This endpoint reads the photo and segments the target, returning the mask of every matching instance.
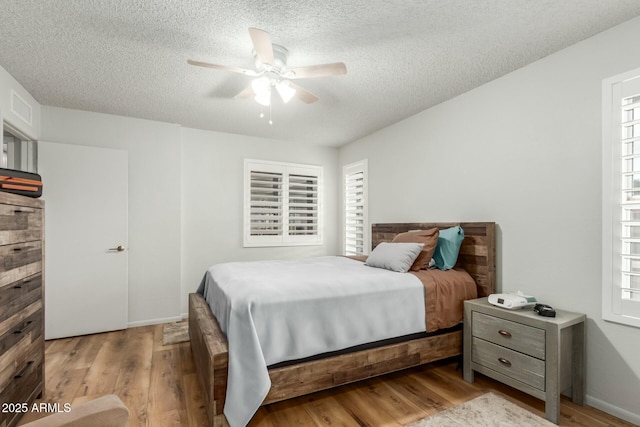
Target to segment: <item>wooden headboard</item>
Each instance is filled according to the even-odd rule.
[[[465,235],[455,267],[465,269],[473,278],[477,285],[478,297],[483,297],[496,292],[495,235],[495,222],[464,222],[462,223],[386,223],[372,224],[372,249],[382,242],[390,242],[399,233],[414,230],[421,230],[438,227],[440,229],[444,229],[459,225],[464,231]]]

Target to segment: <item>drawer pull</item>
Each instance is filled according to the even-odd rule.
[[[36,209],[24,208],[17,208],[13,210],[14,215],[15,214],[31,214],[36,212]]]
[[[499,330],[498,333],[502,336],[509,338],[513,335],[509,332],[505,330]]]
[[[18,248],[13,248],[14,253],[15,252],[19,252],[23,250],[31,249],[35,248],[32,246],[24,246],[26,247]]]
[[[33,360],[31,360],[27,362],[25,367],[17,374],[13,377],[15,381],[16,380],[21,379],[28,368],[36,361]]]
[[[24,327],[26,327],[33,323],[33,322],[34,321],[30,320],[26,322],[25,321]],[[22,329],[18,329],[13,332],[15,334],[19,334],[23,333],[23,331]]]
[[[20,285],[17,285],[13,286],[13,289],[22,289],[22,286]]]
[[[512,365],[510,361],[504,358],[500,357],[499,359],[498,357],[498,361],[502,364],[509,367]]]

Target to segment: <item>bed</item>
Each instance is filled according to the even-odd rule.
[[[462,331],[460,327],[418,336],[405,337],[401,340],[387,341],[371,346],[357,346],[352,351],[325,355],[319,358],[311,358],[292,363],[271,365],[267,372],[272,385],[262,404],[268,404],[371,377],[462,354]],[[210,308],[201,294],[194,293],[189,295],[189,331],[192,349],[202,389],[210,426],[226,426],[227,422],[223,412],[226,394],[229,357],[227,340]],[[408,223],[374,224],[372,228],[372,248],[383,242],[390,242],[397,234],[411,230],[437,227],[443,229],[458,225],[463,228],[465,236],[461,246],[456,267],[466,270],[475,282],[478,298],[495,292],[495,224],[488,222],[472,222],[468,223]]]

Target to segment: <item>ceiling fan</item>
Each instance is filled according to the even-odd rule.
[[[342,75],[347,73],[345,64],[341,62],[300,67],[289,67],[287,63],[288,51],[285,47],[272,43],[268,32],[255,28],[248,28],[254,46],[253,53],[256,71],[237,67],[214,64],[191,60],[187,60],[188,64],[243,74],[254,78],[250,85],[238,94],[234,98],[248,98],[253,96],[258,103],[265,106],[270,106],[273,88],[285,103],[289,102],[294,96],[306,103],[312,103],[318,100],[318,97],[296,84],[291,80]]]

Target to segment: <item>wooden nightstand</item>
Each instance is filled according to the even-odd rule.
[[[502,382],[545,401],[546,418],[555,423],[559,421],[560,393],[571,391],[572,401],[580,405],[584,403],[585,340],[584,322],[586,315],[558,310],[555,318],[541,317],[529,308],[518,310],[508,310],[488,304],[487,298],[483,298],[464,302],[464,379],[469,382],[473,382],[476,371]]]

